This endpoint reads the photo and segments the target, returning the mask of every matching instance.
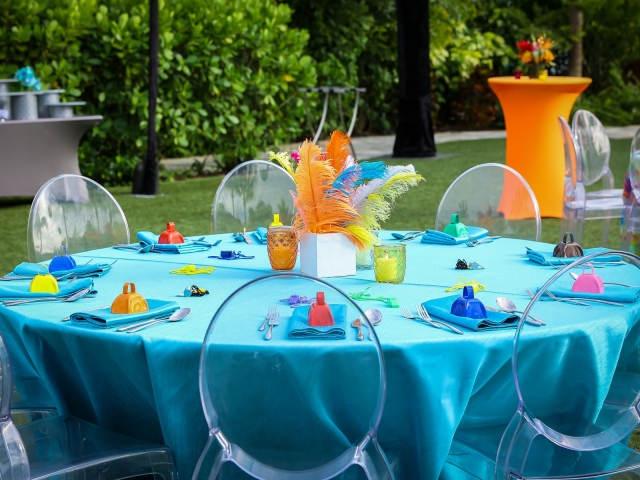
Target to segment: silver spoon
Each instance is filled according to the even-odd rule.
[[[508,313],[524,313],[517,310],[516,305],[509,299],[505,297],[497,297],[496,302],[499,308]],[[546,322],[538,318],[531,315],[528,315],[525,321],[531,325],[540,326],[546,325]]]
[[[638,287],[633,285],[621,283],[613,282],[602,282],[606,285],[616,285],[624,287],[634,288],[638,288]],[[571,277],[575,280],[580,276],[574,272],[570,272]]]
[[[378,324],[382,321],[383,316],[381,312],[377,309],[369,309],[365,311],[365,315],[373,327],[374,326]],[[372,340],[371,334],[370,330],[368,334],[369,340]]]
[[[364,339],[364,335],[362,333],[361,327],[362,327],[360,319],[359,318],[355,320],[354,320],[351,325],[352,327],[357,328],[358,332],[357,337],[358,340],[362,340]]]
[[[168,318],[156,319],[150,320],[141,324],[134,325],[133,328],[126,329],[126,333],[134,333],[148,327],[158,323],[167,322],[175,322],[179,321],[183,319],[190,314],[190,308],[182,308],[177,310]],[[124,331],[124,327],[122,327],[116,331]]]

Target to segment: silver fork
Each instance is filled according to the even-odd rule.
[[[445,322],[434,321],[430,316],[427,311],[425,307],[421,304],[416,305],[416,309],[420,318],[426,321],[432,323],[430,324],[436,323],[447,328],[460,335],[464,335],[462,331]]]
[[[468,235],[468,239],[470,240],[464,243],[469,247],[474,247],[480,244],[487,243],[491,243],[496,239],[500,238],[499,236],[487,237],[481,238],[483,239],[478,240],[472,235]]]
[[[274,316],[269,320],[268,325],[269,323],[269,328],[265,336],[265,340],[269,340],[273,337],[272,336],[273,327],[279,325],[280,323],[280,316],[276,309]]]
[[[559,302],[563,302],[583,306],[590,306],[589,304],[581,301],[571,299],[559,298],[547,290],[545,293],[552,299]],[[534,294],[528,290],[526,290],[526,292],[532,299],[534,296]]]
[[[263,324],[260,326],[259,331],[263,331],[267,326],[269,321],[270,320],[275,316],[276,312],[276,307],[272,306],[271,308],[270,306],[265,320]]]
[[[422,318],[418,316],[418,317],[414,316],[409,309],[405,307],[401,307],[401,312],[405,318],[419,320],[424,323],[428,323],[432,326],[439,329],[442,327],[432,322],[425,322]]]

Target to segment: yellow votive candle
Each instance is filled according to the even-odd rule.
[[[375,276],[377,282],[389,282],[395,280],[397,276],[397,268],[398,264],[396,259],[387,255],[382,258],[376,259],[375,267]]]

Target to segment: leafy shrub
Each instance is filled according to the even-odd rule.
[[[273,0],[160,0],[159,92],[157,118],[159,156],[169,158],[214,153],[220,168],[229,168],[240,161],[253,158],[270,145],[284,143],[301,135],[304,107],[297,93],[299,87],[315,86],[316,80],[315,63],[303,51],[309,37],[306,31],[289,27],[291,9],[285,5],[278,5]],[[79,154],[82,173],[110,185],[130,182],[135,164],[142,159],[146,148],[148,64],[148,1],[141,0],[0,0],[0,77],[12,75],[20,66],[31,65],[46,86],[65,88],[67,99],[80,97],[89,103],[82,113],[104,115],[103,121],[83,138]]]

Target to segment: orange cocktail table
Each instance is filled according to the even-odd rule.
[[[513,77],[495,77],[489,79],[489,85],[498,97],[504,113],[507,136],[506,147],[506,164],[520,173],[530,185],[536,195],[542,217],[561,217],[564,182],[564,155],[562,141],[557,119],[560,116],[568,120],[574,103],[580,93],[586,89],[591,82],[591,78],[550,76],[546,81],[532,80],[524,75],[520,80]]]

